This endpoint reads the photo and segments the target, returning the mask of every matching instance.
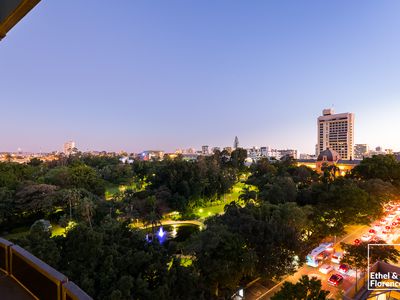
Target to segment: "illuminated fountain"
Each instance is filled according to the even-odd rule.
[[[161,226],[158,231],[157,234],[158,239],[160,243],[162,243],[166,240],[167,236],[167,232],[165,231],[164,230],[162,226]]]

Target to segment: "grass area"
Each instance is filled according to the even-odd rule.
[[[200,218],[207,218],[218,214],[222,214],[224,211],[224,209],[225,205],[229,204],[231,201],[218,205],[205,207],[196,209],[195,214]]]
[[[224,206],[234,201],[242,205],[241,200],[240,202],[239,197],[242,192],[244,188],[249,188],[250,191],[258,189],[254,186],[246,184],[243,182],[239,181],[232,187],[232,191],[230,193],[226,194],[218,200],[213,202],[206,206],[202,207],[197,207],[194,211],[195,215],[201,218],[207,218],[215,215],[224,213]]]
[[[107,187],[106,186],[105,197],[106,200],[110,200],[116,193],[125,191],[127,189],[136,189],[136,184],[133,184],[129,185],[111,185]]]
[[[52,224],[52,232],[51,236],[53,237],[56,236],[60,236],[65,234],[66,228],[59,226],[61,225],[56,224]]]
[[[30,228],[28,227],[20,227],[13,230],[8,234],[3,237],[8,240],[11,239],[19,239],[25,237],[29,232]],[[52,224],[52,230],[51,237],[58,236],[66,234],[65,233],[66,228],[59,226],[61,225],[56,224]]]
[[[189,267],[190,266],[194,263],[193,262],[192,258],[188,257],[181,257],[181,261],[180,262],[181,266],[185,267]]]
[[[110,186],[106,187],[105,195],[105,199],[108,200],[110,200],[114,195],[120,191],[119,186],[117,185],[113,185],[115,186]]]
[[[141,188],[142,189],[138,190],[138,183],[133,183],[129,185],[110,185],[106,187],[105,195],[105,199],[108,200],[110,200],[116,193],[125,191],[126,189],[130,189],[138,191],[142,191],[143,190],[147,187],[148,183],[144,181],[145,182],[141,182]]]

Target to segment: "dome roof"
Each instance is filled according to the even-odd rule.
[[[321,161],[336,162],[341,159],[339,154],[335,151],[328,148],[328,149],[325,150],[320,152],[319,157],[318,155],[317,161]]]

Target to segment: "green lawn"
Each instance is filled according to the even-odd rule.
[[[238,182],[232,187],[232,191],[222,197],[217,201],[215,201],[215,205],[211,204],[207,206],[202,207],[198,207],[194,209],[194,213],[200,218],[207,218],[215,215],[224,213],[224,206],[234,201],[242,205],[241,201],[239,201],[239,196],[242,192],[243,188],[247,187],[251,190],[255,190],[258,189],[254,186],[248,185],[242,182]]]
[[[105,199],[108,200],[110,200],[116,193],[125,191],[126,189],[130,189],[137,190],[137,184],[135,183],[130,184],[132,185],[110,185],[106,187],[105,195]],[[148,184],[145,182],[141,184],[143,185],[142,186],[141,190],[144,190]]]
[[[105,199],[107,200],[110,200],[114,195],[120,191],[120,187],[117,185],[112,185],[114,186],[110,186],[106,187],[105,195]]]
[[[3,237],[8,240],[11,239],[18,239],[22,238],[28,234],[30,229],[29,227],[21,227],[13,230],[8,234]],[[60,225],[52,223],[52,233],[51,235],[52,237],[57,236],[64,235],[65,231],[65,228],[61,227]]]

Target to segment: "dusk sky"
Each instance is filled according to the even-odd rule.
[[[146,149],[163,149],[167,151],[204,145],[217,146],[232,146],[236,134],[242,146],[271,146],[275,148],[296,148],[302,153],[314,153],[317,135],[316,120],[322,109],[333,106],[336,112],[355,112],[355,142],[400,150],[400,1],[274,1],[172,0],[154,1],[42,0],[0,43],[0,127],[0,151],[15,151],[19,146],[24,151],[40,151],[60,150],[64,141],[75,140],[80,150],[108,150],[136,152]]]

